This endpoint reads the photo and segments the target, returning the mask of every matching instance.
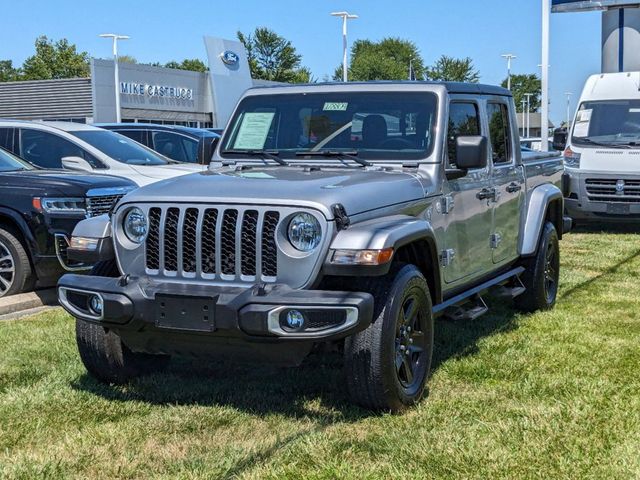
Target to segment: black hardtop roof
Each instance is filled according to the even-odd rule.
[[[378,81],[351,81],[346,84],[350,86],[380,84],[383,85],[394,85],[403,86],[420,84],[425,85],[441,85],[445,87],[449,93],[454,94],[464,94],[462,93],[485,95],[495,95],[511,97],[513,93],[504,87],[486,84],[476,83],[441,81],[392,81],[380,80]],[[318,83],[292,84],[261,85],[252,87],[252,89],[264,89],[306,87],[336,86],[340,85],[345,86],[344,82],[319,82]]]

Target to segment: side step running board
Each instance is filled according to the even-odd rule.
[[[434,306],[432,310],[434,314],[443,312],[449,308],[460,304],[474,296],[479,296],[479,294],[492,287],[500,284],[514,277],[518,278],[519,285],[511,289],[511,295],[516,296],[520,294],[524,292],[524,287],[518,277],[526,269],[523,267],[517,267],[507,272],[466,291],[448,299],[440,304]],[[474,310],[478,307],[476,306],[471,309]],[[482,303],[486,307],[483,300]],[[475,318],[480,315],[476,315]]]
[[[455,321],[472,321],[484,314],[488,312],[488,307],[483,299],[479,294],[475,298],[461,306],[452,306],[446,309],[443,314],[445,316],[449,319]]]

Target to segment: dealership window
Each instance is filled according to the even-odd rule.
[[[489,129],[492,152],[493,163],[498,164],[509,163],[511,156],[511,150],[510,146],[511,138],[510,134],[508,110],[506,104],[500,103],[489,103],[487,106],[487,113],[489,125]]]
[[[62,168],[62,158],[67,157],[79,157],[84,159],[88,162],[95,168],[104,168],[104,165],[77,145],[57,135],[44,131],[32,129],[20,129],[20,156],[24,159],[38,166],[45,168],[53,168],[58,169]]]
[[[480,122],[478,108],[475,103],[468,102],[457,102],[450,105],[448,132],[448,154],[449,164],[451,168],[456,168],[456,139],[460,136],[473,136],[480,135]]]

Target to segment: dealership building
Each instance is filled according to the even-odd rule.
[[[0,83],[0,118],[31,120],[57,120],[87,123],[116,122],[116,92],[119,97],[122,122],[156,123],[182,125],[197,127],[224,127],[237,100],[248,87],[271,83],[252,79],[243,45],[238,42],[210,37],[204,37],[209,63],[209,71],[204,73],[128,63],[118,63],[119,82],[116,90],[113,60],[91,59],[89,78],[8,82]]]

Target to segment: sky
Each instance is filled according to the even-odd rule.
[[[319,79],[332,74],[342,59],[341,20],[330,16],[329,12],[343,10],[358,14],[359,18],[349,22],[349,43],[357,39],[377,40],[391,36],[411,40],[417,45],[427,66],[441,55],[472,58],[483,83],[498,84],[506,77],[506,61],[499,55],[510,52],[516,55],[512,68],[513,73],[539,73],[541,60],[541,0],[535,0],[346,0],[235,0],[224,2],[216,0],[107,0],[0,0],[5,15],[0,35],[0,59],[11,59],[18,65],[34,52],[33,42],[40,34],[55,39],[65,38],[94,57],[105,58],[111,55],[111,42],[97,37],[99,33],[111,32],[130,35],[131,39],[121,44],[119,53],[133,56],[140,62],[163,62],[188,58],[206,58],[202,35],[234,38],[238,30],[248,33],[258,26],[269,27],[292,42],[315,77]],[[572,92],[571,109],[575,106],[586,78],[591,74],[600,72],[601,52],[601,14],[597,12],[553,14],[551,18],[550,113],[552,121],[558,124],[566,118],[566,92]]]

